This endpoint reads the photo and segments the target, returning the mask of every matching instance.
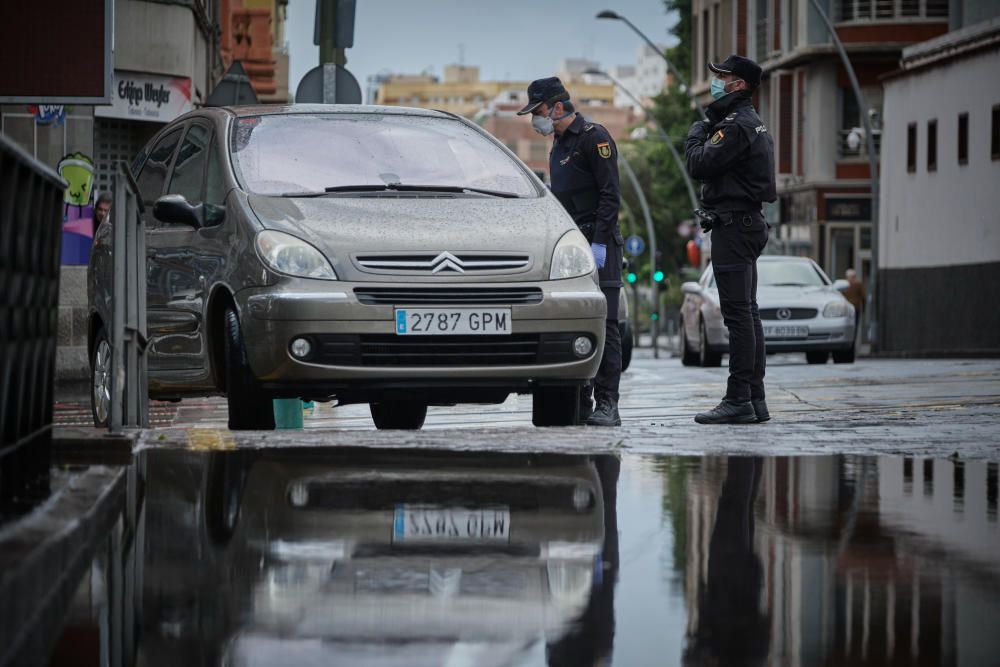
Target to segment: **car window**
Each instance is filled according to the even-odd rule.
[[[181,127],[169,132],[161,138],[149,153],[136,180],[143,201],[147,208],[161,196],[172,156],[181,136]]]
[[[209,130],[197,123],[193,123],[185,136],[174,164],[167,193],[183,195],[192,206],[202,203],[204,196],[204,176],[208,153]]]
[[[497,145],[479,132],[457,120],[395,114],[278,114],[241,118],[235,125],[230,148],[238,178],[246,189],[253,193],[276,195],[295,192],[322,192],[328,187],[359,186],[382,186],[388,184],[470,187],[509,192],[522,196],[537,196],[537,190],[523,167]]]
[[[219,153],[213,140],[210,144],[206,174],[205,203],[220,206],[224,204],[226,193],[225,181],[223,173],[223,164]]]
[[[820,271],[816,265],[809,261],[772,261],[758,262],[758,286],[802,286],[817,287],[829,284],[829,279]]]

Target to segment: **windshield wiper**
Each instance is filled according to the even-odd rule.
[[[347,185],[326,187],[324,193],[397,191],[404,192],[425,192],[474,193],[506,198],[519,198],[518,194],[510,192],[463,186],[435,185],[420,185],[395,183],[382,184]]]
[[[766,286],[796,286],[800,287],[809,286],[808,284],[796,282],[786,282],[782,283],[773,283]]]

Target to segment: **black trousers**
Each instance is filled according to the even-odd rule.
[[[713,227],[711,255],[716,284],[719,292],[721,312],[729,334],[729,374],[726,397],[737,402],[764,398],[765,354],[764,338],[757,301],[757,260],[766,245],[768,238],[768,227],[761,214],[756,212],[721,213],[719,222]]]
[[[608,314],[605,323],[605,341],[601,361],[596,375],[593,382],[593,393],[598,400],[603,396],[612,398],[616,403],[619,399],[619,385],[622,368],[622,347],[621,332],[618,325],[618,310],[620,291],[620,286],[610,288],[602,288],[608,305]]]

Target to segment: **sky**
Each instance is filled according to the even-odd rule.
[[[674,40],[667,32],[675,21],[667,15],[661,0],[357,0],[354,47],[347,50],[347,67],[357,79],[364,95],[368,77],[381,73],[416,74],[425,71],[441,76],[445,65],[459,63],[462,56],[466,65],[479,65],[482,80],[531,80],[554,74],[563,58],[582,57],[596,60],[603,68],[634,63],[640,40],[623,22],[594,19],[599,10],[611,9],[627,17],[655,42],[671,45]],[[313,45],[314,0],[290,0],[285,34],[290,47],[290,89],[294,92],[303,75],[318,64],[318,47]]]

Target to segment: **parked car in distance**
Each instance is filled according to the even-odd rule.
[[[804,352],[809,363],[816,364],[825,363],[831,355],[835,363],[853,363],[855,359],[855,308],[843,297],[842,290],[848,286],[844,280],[833,282],[812,259],[802,257],[765,255],[758,260],[758,304],[768,354],[780,352]],[[728,353],[728,331],[723,321],[712,266],[708,265],[698,282],[687,282],[682,285],[684,296],[680,314],[680,347],[683,365],[720,366],[723,354]]]
[[[606,308],[590,246],[558,201],[510,150],[476,125],[450,113],[397,107],[297,105],[202,109],[180,117],[160,130],[132,163],[145,211],[149,396],[167,399],[216,394],[227,395],[231,429],[274,428],[271,399],[285,397],[368,404],[377,428],[420,428],[429,405],[503,402],[511,392],[531,394],[535,425],[570,425],[578,422],[579,388],[595,376],[603,347]],[[91,350],[95,423],[108,422],[107,390],[111,279],[109,223],[96,233],[89,274]]]

